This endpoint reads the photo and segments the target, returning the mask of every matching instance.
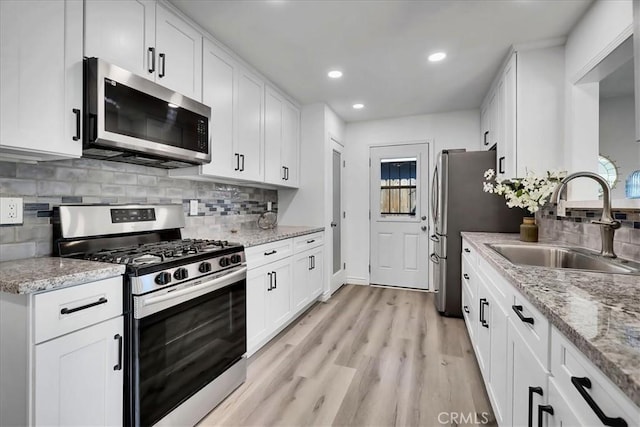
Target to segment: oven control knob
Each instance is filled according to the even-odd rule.
[[[167,272],[160,272],[155,278],[155,283],[159,285],[165,285],[171,282],[171,274]]]
[[[230,256],[230,260],[232,264],[236,264],[241,262],[241,256],[237,254]]]
[[[227,257],[221,257],[219,261],[219,265],[222,267],[226,267],[230,265],[230,259]]]
[[[174,273],[174,275],[173,275],[176,280],[183,280],[188,278],[188,270],[185,268],[178,268]]]
[[[211,263],[207,262],[204,262],[199,265],[199,271],[202,273],[206,273],[211,271],[212,269]]]

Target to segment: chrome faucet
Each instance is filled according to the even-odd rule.
[[[610,188],[606,180],[596,173],[584,171],[571,174],[567,176],[559,183],[551,197],[551,202],[557,204],[562,191],[568,182],[579,177],[583,177],[592,178],[601,185],[603,194],[603,210],[600,220],[595,220],[591,223],[600,225],[601,235],[601,249],[600,256],[611,258],[616,258],[613,245],[615,230],[621,227],[621,223],[613,218],[611,212],[611,203]]]

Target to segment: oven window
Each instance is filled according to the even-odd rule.
[[[226,370],[246,352],[246,281],[243,280],[235,284],[136,321],[138,363],[139,373],[136,389],[138,389],[140,425],[151,425],[155,423]]]
[[[110,79],[105,79],[105,131],[141,139],[153,141],[163,144],[198,152],[208,153],[208,119],[205,117],[117,82]]]

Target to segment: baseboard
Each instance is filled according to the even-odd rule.
[[[346,280],[346,283],[350,284],[359,285],[368,285],[370,284],[368,279],[360,277],[348,276]]]

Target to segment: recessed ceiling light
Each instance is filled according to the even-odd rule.
[[[360,103],[356,103],[355,105],[354,103],[352,107],[355,109],[360,109],[364,108],[364,104]]]
[[[446,53],[442,52],[437,52],[430,55],[429,54],[428,60],[432,62],[437,62],[442,60],[446,58]]]
[[[337,70],[333,70],[328,72],[328,77],[335,79],[342,77],[343,73],[341,71]]]

